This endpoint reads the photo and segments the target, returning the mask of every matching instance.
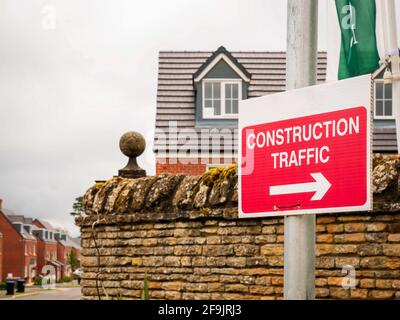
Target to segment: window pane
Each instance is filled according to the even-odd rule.
[[[220,93],[221,84],[219,83],[213,83],[213,94],[214,92],[213,98],[215,99],[219,99],[221,98]]]
[[[385,100],[384,115],[387,116],[392,116],[392,100]]]
[[[238,98],[238,84],[234,84],[232,85],[233,89],[233,98],[239,99]]]
[[[238,100],[233,100],[232,103],[233,108],[232,106],[232,112],[233,114],[237,114],[238,112]]]
[[[214,100],[214,115],[221,115],[221,105],[220,100]]]
[[[375,112],[376,116],[383,116],[383,101],[376,101],[376,110]]]
[[[392,84],[385,84],[385,99],[392,99]]]
[[[376,98],[379,99],[383,99],[383,83],[376,83]]]
[[[231,112],[231,106],[232,102],[231,99],[226,99],[225,102],[225,112],[226,114],[230,114]]]
[[[212,83],[205,83],[205,98],[207,99],[211,99],[212,97]]]
[[[204,107],[207,108],[212,108],[212,100],[205,100],[204,103]]]
[[[225,87],[225,97],[227,98],[231,98],[231,91],[232,85],[230,84],[226,84]]]

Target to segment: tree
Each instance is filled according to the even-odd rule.
[[[69,265],[70,265],[72,270],[73,270],[77,267],[79,262],[77,258],[76,252],[74,250],[70,250],[72,251],[67,255],[67,261]]]
[[[75,202],[73,204],[72,209],[73,207],[73,212],[69,213],[73,216],[79,215],[82,211],[83,213],[83,197],[81,196],[76,198],[75,197]]]

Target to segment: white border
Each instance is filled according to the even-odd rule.
[[[194,82],[198,82],[201,81],[204,76],[222,59],[246,82],[250,82],[250,78],[247,77],[224,53],[219,53],[213,60],[194,80]]]
[[[372,211],[372,145],[371,140],[372,133],[371,84],[371,75],[367,75],[344,80],[332,82],[270,95],[252,99],[242,100],[239,104],[238,175],[238,194],[239,196],[238,207],[239,218],[278,217],[309,214],[366,211]],[[366,168],[367,186],[367,199],[365,204],[360,206],[339,207],[308,209],[281,211],[254,213],[242,213],[242,206],[241,165],[242,157],[242,129],[249,126],[314,115],[353,108],[364,105],[367,109],[367,164]],[[266,112],[259,111],[265,110]]]

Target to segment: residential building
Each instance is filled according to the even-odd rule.
[[[0,282],[1,280],[2,275],[3,259],[3,236],[1,232],[0,235]]]
[[[63,264],[62,273],[62,277],[71,277],[72,275],[73,269],[71,265],[70,264],[69,257],[74,250],[76,254],[76,246],[75,244],[67,234],[59,231],[58,230],[55,234],[55,238],[57,242],[57,260]]]
[[[0,231],[3,236],[3,262],[1,280],[5,280],[7,277],[20,278],[25,278],[27,282],[32,282],[36,275],[37,259],[37,241],[32,232],[32,219],[16,214],[9,210],[0,208]]]
[[[156,125],[154,148],[157,174],[172,174],[177,173],[200,174],[211,167],[228,165],[237,161],[238,123],[238,101],[285,91],[286,73],[286,52],[230,52],[221,46],[216,52],[194,51],[161,51],[159,55]],[[397,148],[393,111],[391,105],[391,85],[383,82],[384,66],[375,75],[374,125],[373,148],[374,152],[395,152]],[[326,52],[318,52],[317,79],[319,84],[325,82],[327,58]],[[266,106],[266,112],[274,112],[275,106]]]
[[[77,259],[78,261],[77,267],[78,269],[81,265],[80,266],[81,256],[81,252],[82,248],[81,245],[81,238],[79,237],[75,238],[71,237],[69,240],[73,245],[72,251],[74,251]]]
[[[50,265],[54,267],[55,277],[56,275],[56,280],[60,280],[62,277],[63,264],[57,258],[57,242],[54,235],[56,232],[50,224],[42,220],[36,219],[33,222],[34,228],[33,233],[37,238],[37,249],[38,247],[37,263],[38,273],[45,275],[48,271],[43,267]]]

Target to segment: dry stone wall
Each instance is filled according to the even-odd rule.
[[[82,282],[84,299],[137,299],[141,297],[146,277],[151,299],[281,299],[283,295],[283,218],[237,219],[237,176],[235,166],[225,169],[213,169],[202,176],[168,175],[135,179],[114,178],[95,185],[87,191],[84,197],[85,212],[75,220],[82,232],[82,264],[84,273]],[[374,211],[369,213],[319,215],[317,219],[316,274],[316,297],[327,299],[400,299],[400,226],[399,157],[376,155],[374,159],[373,185],[374,195]],[[347,284],[343,268],[355,267],[355,289],[344,289],[343,284]]]

